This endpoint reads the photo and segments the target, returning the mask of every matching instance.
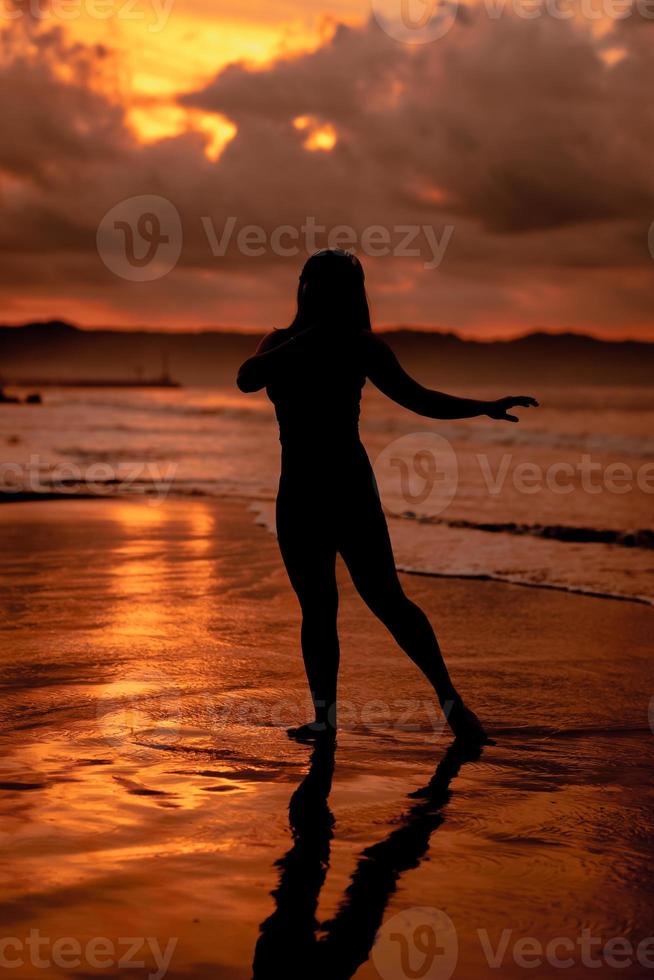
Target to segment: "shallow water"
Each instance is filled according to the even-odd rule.
[[[433,574],[480,576],[654,602],[652,503],[654,496],[654,401],[650,390],[636,387],[542,387],[536,392],[542,404],[537,411],[522,410],[520,425],[478,419],[448,422],[426,420],[396,406],[369,384],[364,393],[361,432],[372,461],[391,528],[398,561],[405,568]],[[272,407],[263,393],[247,397],[232,389],[189,388],[180,390],[47,390],[43,406],[0,406],[0,487],[47,485],[53,480],[93,480],[91,492],[104,493],[121,489],[137,494],[234,497],[267,505],[275,498],[280,455]],[[487,399],[504,395],[504,389],[475,386],[474,395]]]
[[[501,585],[409,578],[405,585],[436,621],[453,672],[497,739],[478,757],[454,752],[424,686],[342,579],[343,648],[341,730],[333,770],[331,759],[287,740],[283,727],[304,717],[306,697],[297,647],[297,614],[272,537],[252,525],[252,515],[234,502],[173,501],[159,507],[130,501],[66,502],[2,507],[2,701],[0,799],[4,935],[24,942],[31,927],[50,939],[108,937],[117,955],[121,936],[150,937],[163,949],[176,938],[168,978],[242,978],[254,976],[317,976],[326,963],[329,977],[405,978],[409,976],[477,978],[561,975],[548,953],[537,968],[521,965],[519,940],[573,942],[568,977],[613,975],[604,944],[620,936],[635,946],[651,934],[652,765],[654,746],[650,725],[652,611],[648,607]],[[156,969],[150,953],[147,967],[54,967],[35,975],[141,977]],[[599,941],[591,949],[599,967],[583,965],[583,929]],[[649,972],[634,957],[620,975],[640,978]],[[486,952],[500,949],[501,967],[490,966]],[[27,961],[9,975],[35,977]]]

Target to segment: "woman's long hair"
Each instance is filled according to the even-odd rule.
[[[365,286],[365,277],[362,265],[354,254],[340,249],[325,249],[316,252],[307,259],[300,275],[297,296],[297,312],[289,328],[294,333],[317,324],[325,324],[336,329],[372,331],[371,322]]]

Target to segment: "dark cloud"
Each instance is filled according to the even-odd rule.
[[[226,176],[244,166],[248,174],[256,160],[255,148],[266,153],[269,174],[258,173],[264,191],[281,173],[296,192],[314,195],[325,180],[328,194],[340,190],[348,205],[369,198],[373,183],[377,206],[411,201],[424,212],[420,189],[437,187],[443,194],[442,212],[474,218],[488,231],[507,233],[628,217],[640,218],[654,209],[654,128],[645,126],[642,94],[654,83],[654,65],[645,45],[632,42],[632,32],[620,30],[620,42],[627,46],[625,58],[612,68],[602,59],[603,44],[593,40],[589,25],[544,16],[532,20],[509,14],[495,20],[479,8],[438,41],[417,48],[392,41],[373,23],[361,31],[341,26],[330,43],[314,53],[255,72],[237,64],[225,70],[202,91],[185,97],[185,103],[227,114],[239,127],[239,138],[231,145],[223,163]],[[308,113],[335,124],[340,143],[328,159],[307,160],[298,150],[301,135],[292,130],[292,118]],[[644,22],[636,40],[654,42],[654,22]]]
[[[427,255],[367,260],[379,319],[467,327],[581,326],[630,332],[653,328],[654,266],[647,247],[647,230],[654,217],[654,111],[645,93],[654,87],[654,23],[634,14],[598,37],[584,20],[524,19],[511,12],[495,19],[479,7],[436,42],[420,46],[403,45],[388,37],[374,21],[358,29],[342,26],[318,50],[255,70],[239,63],[225,68],[203,89],[180,97],[182,106],[226,115],[237,127],[237,134],[215,164],[206,158],[202,136],[191,133],[144,146],[128,131],[123,106],[106,92],[115,56],[104,50],[67,46],[64,33],[18,25],[6,32],[0,91],[0,184],[3,206],[0,248],[7,257],[2,289],[32,288],[44,298],[50,290],[64,304],[71,299],[133,321],[178,322],[229,323],[260,325],[287,314],[300,257],[246,256],[233,243],[223,258],[212,256],[200,218],[210,217],[219,236],[227,216],[270,232],[283,223],[299,228],[310,215],[326,226],[429,224],[440,234],[447,223],[455,230],[439,270],[424,270]],[[165,280],[131,285],[111,275],[97,258],[94,239],[99,220],[116,201],[138,194],[160,194],[174,202],[182,218],[185,245],[179,265]],[[293,124],[302,115],[334,128],[338,140],[331,152],[310,152],[304,145],[308,133]],[[623,56],[611,64],[603,54],[619,48]]]

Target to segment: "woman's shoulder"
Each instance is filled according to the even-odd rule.
[[[264,353],[270,350],[289,339],[289,327],[283,328],[275,328],[264,336],[257,347],[257,353]]]
[[[362,331],[359,336],[361,348],[364,354],[369,358],[376,359],[385,355],[390,349],[384,340],[371,331]]]

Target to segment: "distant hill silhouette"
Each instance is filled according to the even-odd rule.
[[[232,384],[238,364],[252,352],[259,339],[256,335],[220,330],[161,332],[146,330],[84,330],[59,320],[14,326],[0,326],[0,380],[6,383],[37,377],[63,380],[92,378],[129,379],[159,375],[165,358],[174,377],[185,385],[217,385]],[[513,389],[525,382],[567,384],[650,384],[654,373],[654,343],[627,341],[603,341],[583,334],[534,332],[513,340],[487,341],[465,340],[453,333],[429,332],[404,327],[384,332],[384,336],[410,371],[425,383],[445,388],[454,384],[506,383]]]

